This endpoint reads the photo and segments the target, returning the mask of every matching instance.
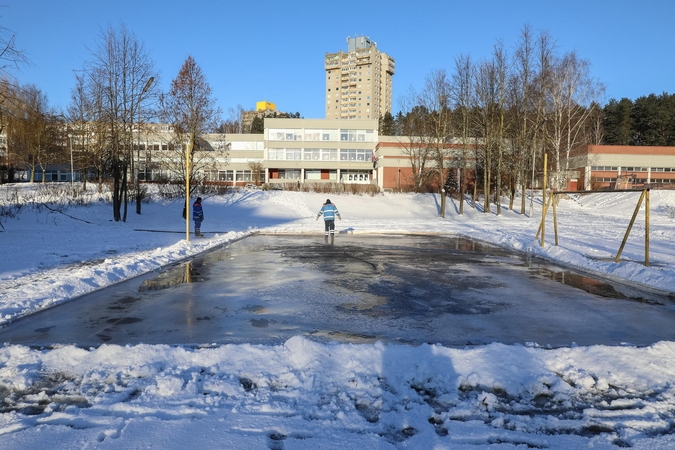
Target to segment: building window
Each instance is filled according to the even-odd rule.
[[[300,169],[279,169],[278,173],[279,179],[295,179],[299,180],[300,178]]]
[[[340,130],[340,141],[359,142],[374,142],[374,130],[344,130]]]
[[[324,161],[337,161],[338,157],[338,153],[337,149],[321,149],[321,160]]]
[[[340,161],[363,162],[370,161],[372,156],[372,150],[360,149],[340,149]]]
[[[234,179],[234,174],[233,170],[220,170],[222,171],[218,171],[218,181],[233,181]]]
[[[237,182],[244,181],[252,181],[252,171],[250,170],[238,170],[236,173],[236,180]]]
[[[341,178],[342,182],[351,183],[370,183],[370,171],[365,171],[341,170]]]
[[[302,149],[289,149],[269,148],[268,151],[268,160],[301,160]]]
[[[305,141],[315,141],[313,142],[322,141],[332,141],[337,142],[339,139],[339,132],[336,130],[307,129],[306,129],[305,131],[304,138]]]
[[[305,170],[305,179],[308,180],[320,180],[321,178],[321,170]]]
[[[306,148],[305,150],[304,148],[304,160],[309,161],[316,161],[320,160],[320,154],[321,150],[319,149],[310,149]]]
[[[302,130],[298,129],[269,129],[268,136],[268,140],[273,141],[302,141]]]

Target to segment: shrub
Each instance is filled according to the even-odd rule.
[[[675,206],[667,205],[661,205],[660,207],[666,214],[669,218],[674,219],[675,219]]]

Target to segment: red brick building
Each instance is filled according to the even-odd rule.
[[[638,187],[649,187],[669,189],[675,189],[675,147],[637,146],[585,145],[574,150],[570,156],[569,167],[578,173],[577,188],[585,190],[594,190],[606,188],[614,188],[618,189]]]

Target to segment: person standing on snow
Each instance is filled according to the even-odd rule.
[[[200,231],[202,221],[204,220],[204,215],[202,205],[202,198],[198,197],[193,205],[193,216],[195,232],[195,236],[199,237],[203,236]]]
[[[335,225],[334,221],[336,216],[341,220],[340,214],[336,206],[331,203],[330,199],[327,199],[325,203],[323,204],[321,209],[317,215],[316,220],[318,220],[322,214],[324,216],[325,228],[325,234],[326,240],[330,234],[333,238]]]

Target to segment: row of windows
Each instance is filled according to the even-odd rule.
[[[364,182],[370,180],[370,173],[366,171],[356,172],[346,172],[342,171],[341,176],[342,180],[347,181],[355,181]]]
[[[649,180],[646,178],[637,178],[629,180],[637,184],[656,183],[671,183],[675,184],[675,179],[658,179],[654,178]],[[592,177],[592,181],[597,182],[616,182],[618,178],[606,177]]]
[[[299,161],[304,159],[306,161],[337,161],[339,156],[339,161],[351,161],[362,162],[371,161],[373,156],[372,150],[366,149],[318,149],[314,148],[306,149],[296,149],[272,148],[268,150],[268,160],[274,160]]]
[[[296,160],[298,161],[302,159],[302,149],[280,149],[272,148],[268,150],[268,160]]]
[[[366,182],[370,180],[370,171],[342,171],[341,176],[342,180],[347,181],[353,181]],[[278,179],[290,179],[297,180],[301,179],[301,169],[280,169],[278,172]],[[322,175],[321,170],[305,170],[305,180],[322,180]],[[337,170],[330,170],[327,179],[332,180],[337,180]]]
[[[592,181],[603,182],[616,182],[622,179],[621,178],[605,177],[592,177]],[[623,181],[629,180],[627,181],[638,184],[647,182],[647,178],[636,178],[634,179],[630,178],[628,179],[623,179]]]
[[[250,170],[239,170],[235,171],[231,170],[221,170],[217,171],[213,170],[211,171],[205,171],[204,174],[208,181],[255,181],[256,179],[254,171]],[[257,175],[257,180],[264,180],[264,171],[259,171]]]
[[[606,166],[592,166],[590,170],[597,171],[617,171],[620,169],[624,172],[647,172],[651,169],[647,167],[628,167]],[[664,168],[652,167],[651,172],[675,172],[675,168]]]
[[[174,150],[175,148],[174,144],[137,144],[133,144],[133,150],[155,150],[157,151],[161,149],[166,151],[168,149]],[[84,146],[78,145],[73,145],[73,149],[75,150],[79,149],[84,150]]]
[[[304,160],[309,161],[337,161],[338,157],[338,149],[322,149],[316,148],[314,149],[304,149]]]
[[[278,178],[281,179],[295,179],[299,180],[301,176],[301,172],[300,169],[280,169],[278,172]]]
[[[273,141],[331,141],[335,142],[339,141],[352,142],[374,142],[375,136],[374,130],[344,129],[337,130],[309,129],[269,129],[268,136],[268,140]]]

